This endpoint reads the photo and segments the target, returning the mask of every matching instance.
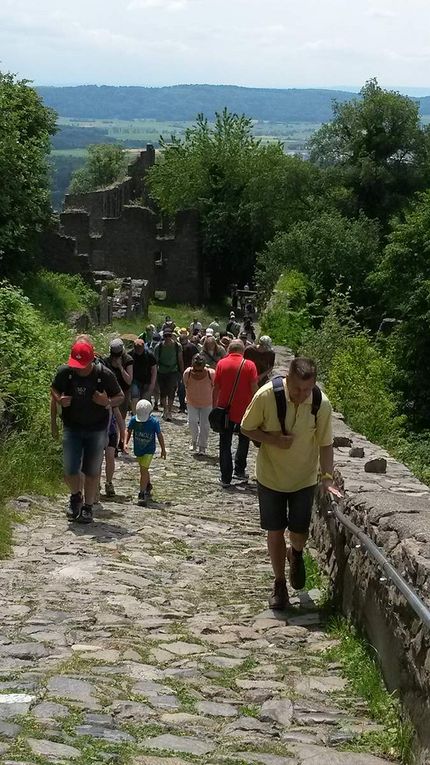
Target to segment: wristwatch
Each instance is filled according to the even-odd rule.
[[[321,479],[322,481],[327,480],[333,480],[333,475],[327,472],[321,475]]]

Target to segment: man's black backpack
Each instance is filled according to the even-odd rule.
[[[287,399],[285,394],[284,381],[280,375],[272,379],[272,385],[276,403],[277,415],[281,428],[282,434],[287,435],[285,424],[287,411]],[[318,412],[320,408],[322,399],[322,393],[320,388],[316,385],[315,385],[312,391],[312,405],[311,412],[315,419],[315,424],[316,424]],[[258,448],[262,445],[260,442],[253,441],[254,445]]]

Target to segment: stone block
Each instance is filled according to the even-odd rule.
[[[352,447],[349,451],[349,455],[350,457],[359,458],[363,458],[365,455],[365,451],[363,447]]]
[[[366,473],[375,473],[382,474],[386,473],[387,467],[387,460],[384,458],[375,458],[366,462],[364,468]]]

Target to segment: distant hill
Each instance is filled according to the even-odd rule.
[[[72,87],[37,87],[46,105],[51,106],[62,116],[78,119],[145,119],[192,121],[200,111],[209,117],[226,107],[233,112],[246,114],[254,119],[281,122],[307,122],[318,123],[329,120],[332,114],[332,99],[345,102],[358,94],[341,91],[317,89],[277,89],[247,88],[235,86],[191,85],[180,85],[161,88],[100,86],[87,85]]]

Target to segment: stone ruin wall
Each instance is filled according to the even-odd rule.
[[[109,271],[120,277],[147,280],[152,295],[157,291],[164,292],[168,302],[201,303],[205,296],[199,219],[197,211],[187,210],[179,212],[169,227],[151,208],[134,204],[134,200],[139,199],[144,204],[149,202],[145,181],[146,172],[154,163],[156,153],[151,145],[130,164],[127,178],[109,188],[83,194],[69,194],[65,196],[64,209],[60,216],[60,230],[47,232],[44,237],[45,266],[61,272],[82,274],[86,278],[90,278],[93,271]]]
[[[312,530],[320,562],[330,578],[340,611],[363,628],[376,650],[389,691],[399,689],[402,701],[410,716],[418,735],[419,747],[416,763],[430,763],[430,632],[423,625],[393,584],[388,581],[381,582],[382,571],[363,550],[356,547],[358,540],[327,514],[327,502],[319,497]],[[424,485],[403,465],[345,425],[341,415],[335,413],[335,458],[337,483],[345,489],[347,499],[345,511],[349,518],[371,538],[394,566],[415,589],[425,603],[430,608],[430,488]],[[386,473],[365,472],[370,468],[383,468],[386,459]],[[360,448],[365,452],[363,457],[350,455],[361,453]]]

